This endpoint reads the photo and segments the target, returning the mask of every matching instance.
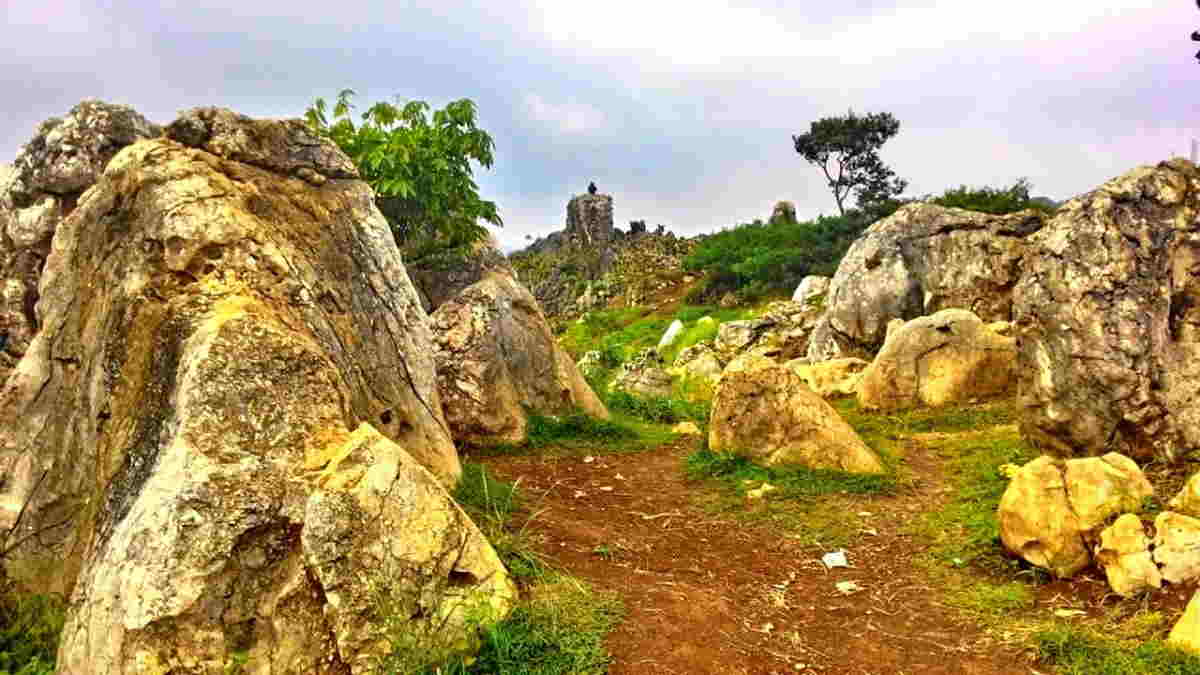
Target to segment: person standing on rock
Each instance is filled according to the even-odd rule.
[[[595,195],[597,192],[597,188],[594,182],[589,182],[588,191],[589,195]]]

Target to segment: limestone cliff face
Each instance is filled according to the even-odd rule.
[[[139,141],[119,152],[56,231],[41,281],[40,329],[0,395],[0,534],[12,551],[4,563],[9,576],[30,590],[67,592],[71,601],[60,653],[61,673],[222,672],[233,650],[248,652],[247,673],[366,673],[386,637],[372,613],[384,597],[414,617],[412,629],[445,619],[463,640],[466,610],[500,616],[512,600],[512,587],[492,549],[444,491],[460,474],[436,387],[430,328],[370,189],[334,145],[311,134],[300,121],[255,121],[224,110],[202,109],[187,112],[166,130],[167,138]]]
[[[1060,455],[1090,455],[1112,450],[1137,458],[1177,457],[1200,448],[1200,200],[1200,170],[1184,159],[1138,168],[1068,202],[1042,231],[1030,239],[1032,247],[1014,292],[1019,364],[1019,405],[1022,432],[1042,448]]]

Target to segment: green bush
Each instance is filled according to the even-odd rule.
[[[1006,188],[986,187],[973,188],[963,185],[957,188],[948,189],[941,196],[925,199],[930,202],[939,205],[998,215],[1006,214],[1028,209],[1034,209],[1050,213],[1055,209],[1041,200],[1036,200],[1030,197],[1031,183],[1022,177]]]
[[[716,452],[706,447],[689,455],[685,461],[685,474],[691,480],[714,479],[721,480],[740,493],[744,492],[748,486],[768,481],[778,489],[771,497],[785,499],[839,493],[862,494],[889,494],[895,491],[897,482],[894,472],[883,474],[857,474],[825,469],[789,468],[768,468],[757,465],[745,457],[732,452]]]
[[[59,639],[65,620],[65,604],[57,596],[39,595],[15,596],[11,595],[0,601],[0,674],[25,675],[48,675],[54,672]]]
[[[695,292],[689,301],[716,300],[728,291],[738,291],[746,300],[772,293],[790,293],[804,276],[813,274],[831,276],[849,247],[872,222],[872,217],[852,210],[844,216],[819,218],[803,222],[778,221],[773,223],[753,222],[722,231],[704,239],[683,262],[687,271],[707,273],[702,289]]]
[[[1157,675],[1200,675],[1200,658],[1171,648],[1160,640],[1149,641],[1133,646],[1125,646],[1112,640],[1071,627],[1063,627],[1038,633],[1035,638],[1041,659],[1065,675],[1124,675],[1132,673],[1153,673]]]
[[[711,408],[707,402],[692,402],[679,397],[662,397],[640,396],[621,390],[604,392],[604,401],[609,410],[626,414],[645,421],[660,424],[672,424],[687,420],[703,423],[707,423]]]

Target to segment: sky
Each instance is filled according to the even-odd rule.
[[[362,109],[379,100],[422,99],[436,106],[467,97],[478,105],[480,124],[496,141],[495,164],[476,173],[483,197],[497,202],[505,225],[495,233],[506,251],[563,227],[566,202],[593,181],[613,198],[617,227],[636,219],[690,236],[769,216],[775,201],[790,200],[802,218],[837,212],[821,172],[795,153],[791,138],[820,118],[847,112],[890,112],[901,121],[900,133],[881,150],[884,161],[909,183],[908,196],[922,196],[963,184],[1005,186],[1025,176],[1037,195],[1068,199],[1134,167],[1188,154],[1191,138],[1200,138],[1200,67],[1189,34],[1200,27],[1200,12],[1191,0],[863,0],[836,3],[807,0],[468,0],[344,0],[313,2],[306,0],[2,0],[0,21],[0,163],[10,163],[41,122],[90,97],[130,105],[156,123],[167,124],[183,109],[216,105],[257,117],[299,117],[313,100],[352,88]]]

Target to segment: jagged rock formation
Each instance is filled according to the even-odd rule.
[[[1200,170],[1185,160],[1175,160],[1152,167],[1140,167],[1066,203],[1044,229],[1031,239],[1015,294],[1015,320],[1019,344],[1019,409],[1022,434],[1044,450],[1062,455],[1085,455],[1114,450],[1142,459],[1154,457],[1174,458],[1200,448],[1200,278]]]
[[[567,228],[539,239],[524,250],[513,253],[509,259],[519,279],[531,290],[551,323],[559,325],[588,311],[616,303],[631,306],[649,303],[651,293],[679,284],[684,276],[681,263],[695,245],[695,241],[678,238],[660,227],[653,233],[645,232],[644,222],[634,221],[628,234],[612,226],[612,198],[608,195],[579,195],[568,203]]]
[[[610,389],[621,390],[641,396],[665,398],[671,396],[673,388],[673,382],[670,375],[663,367],[663,360],[656,349],[647,348],[620,366],[610,385]]]
[[[789,301],[777,301],[769,304],[759,318],[721,323],[713,346],[726,364],[739,355],[749,353],[764,355],[784,361],[803,356],[807,348],[812,330],[821,314],[820,308],[807,304]]]
[[[869,410],[893,410],[923,405],[933,407],[1011,393],[1015,387],[1016,346],[1013,339],[995,333],[974,314],[966,310],[946,309],[929,316],[915,319],[892,331],[879,354],[863,373],[857,389],[859,404]]]
[[[157,136],[161,130],[129,107],[94,101],[84,101],[77,105],[63,118],[52,118],[41,124],[35,135],[23,148],[7,171],[0,171],[0,384],[25,352],[39,325],[35,309],[38,298],[38,283],[54,231],[63,218],[73,210],[80,195],[97,180],[106,165],[119,150],[137,140]]]
[[[823,305],[825,296],[828,291],[831,280],[829,277],[810,275],[803,278],[792,295],[792,301],[804,304],[810,303]]]
[[[799,376],[809,389],[823,398],[829,398],[841,396],[852,396],[857,393],[864,371],[871,364],[861,359],[849,357],[810,364],[806,359],[796,359],[786,362],[786,366]]]
[[[709,446],[714,451],[730,451],[742,454],[764,466],[798,466],[830,469],[858,473],[881,473],[885,470],[880,459],[826,401],[813,392],[787,367],[762,356],[748,354],[738,358],[727,366],[719,381],[710,419]]]
[[[825,298],[825,313],[814,330],[807,354],[812,362],[845,356],[871,358],[884,342],[887,324],[896,318],[909,320],[948,308],[969,309],[986,322],[1012,319],[1012,294],[1027,247],[1025,239],[1043,226],[1044,215],[1032,210],[998,216],[922,203],[903,206],[895,214],[872,225],[850,248],[829,285]]]
[[[441,305],[431,316],[434,328],[438,382],[447,420],[455,439],[475,445],[523,442],[527,437],[528,411],[544,414],[564,414],[578,408],[595,417],[608,418],[607,409],[584,380],[574,362],[554,338],[549,325],[531,293],[506,273],[494,271]]]
[[[787,222],[793,223],[796,222],[796,212],[794,204],[789,201],[780,201],[775,204],[769,220],[770,223]]]
[[[1105,571],[1110,587],[1121,597],[1132,597],[1151,588],[1161,588],[1162,576],[1149,551],[1150,541],[1140,518],[1136,514],[1128,513],[1119,517],[1112,525],[1101,532],[1100,542],[1095,551],[1096,563]]]
[[[59,671],[103,675],[136,672],[223,672],[235,650],[248,654],[247,672],[366,673],[389,644],[376,609],[393,606],[413,637],[439,632],[460,646],[472,633],[467,614],[498,618],[511,604],[515,592],[493,550],[444,490],[460,473],[436,388],[430,329],[371,190],[332,143],[312,135],[301,121],[257,121],[216,109],[197,109],[180,116],[161,139],[139,141],[119,152],[58,228],[41,283],[41,329],[0,393],[0,532],[11,551],[4,561],[6,575],[26,590],[65,592],[71,599],[59,654]]]

